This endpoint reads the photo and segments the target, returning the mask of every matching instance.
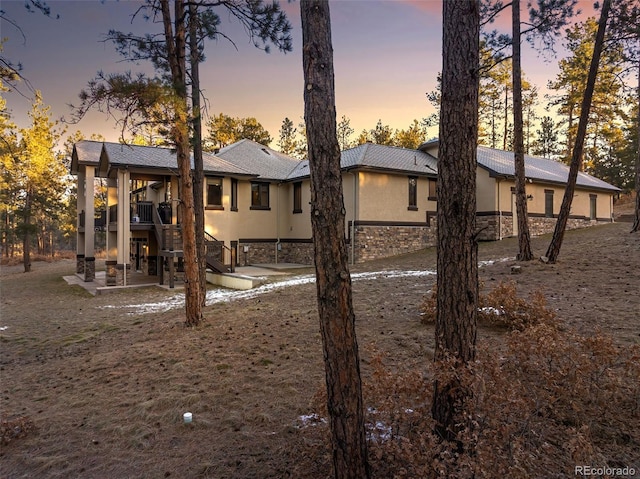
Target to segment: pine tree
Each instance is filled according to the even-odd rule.
[[[279,133],[279,137],[278,148],[283,154],[291,156],[295,154],[296,149],[298,145],[298,141],[296,139],[297,130],[294,126],[293,122],[286,116],[282,123],[282,125]]]
[[[345,217],[340,164],[340,151],[337,138],[333,60],[329,6],[328,0],[302,0],[300,5],[302,22],[305,120],[307,130],[311,184],[311,219],[313,235],[318,309],[324,356],[328,409],[332,441],[334,475],[336,479],[365,479],[369,477],[362,391],[350,276],[348,264],[348,254],[345,242]]]

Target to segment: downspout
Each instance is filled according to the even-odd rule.
[[[502,239],[502,214],[500,198],[500,178],[498,177],[496,178],[497,192],[497,201],[499,217],[499,225],[498,223],[499,231],[499,241],[503,240]]]
[[[277,183],[277,193],[276,216],[276,236],[277,238],[275,252],[275,263],[278,264],[279,257],[280,241],[279,229],[280,209],[280,189],[281,183]]]
[[[354,180],[353,189],[353,216],[351,228],[351,264],[354,265],[355,263],[355,223],[357,215],[357,182],[358,176],[355,172],[350,172],[353,176]]]

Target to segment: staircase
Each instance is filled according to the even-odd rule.
[[[208,268],[217,273],[228,273],[234,271],[235,257],[235,250],[228,247],[209,234],[205,232],[205,248],[206,264]],[[158,210],[154,208],[153,221],[156,238],[162,252],[162,256],[182,256],[183,252],[183,244],[182,233],[179,225],[168,225],[163,223]],[[229,251],[230,264],[224,264],[225,251]]]
[[[224,245],[224,242],[219,241],[209,234],[205,232],[205,240],[206,262],[207,267],[213,271],[219,273],[229,273],[234,271],[235,257],[235,251],[232,249]],[[229,251],[231,262],[229,265],[224,264],[225,249]]]

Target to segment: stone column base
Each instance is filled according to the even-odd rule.
[[[90,282],[95,279],[95,257],[84,257],[84,282]]]
[[[117,261],[113,260],[109,260],[105,262],[106,269],[105,286],[116,286],[117,282]]]
[[[83,254],[77,254],[76,257],[76,274],[80,275],[84,275],[85,267],[85,255]]]
[[[115,265],[116,273],[116,278],[115,285],[118,286],[124,286],[125,284],[125,279],[124,275],[125,269],[126,267],[127,273],[128,276],[130,272],[130,265],[128,264],[117,264]]]

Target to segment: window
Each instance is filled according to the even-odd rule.
[[[297,182],[293,184],[293,212],[294,214],[298,213],[302,213],[302,182]]]
[[[408,206],[408,210],[418,210],[417,203],[417,177],[408,177],[408,194],[409,192],[408,199],[409,204]]]
[[[437,180],[435,179],[429,179],[428,182],[428,189],[429,187],[428,196],[428,200],[433,201],[437,201]]]
[[[238,211],[237,198],[238,184],[238,180],[232,177],[231,182],[231,203],[230,207],[231,211]]]
[[[545,196],[545,216],[548,217],[553,217],[554,190],[544,190]]]
[[[269,209],[269,183],[251,183],[251,209]]]
[[[207,191],[206,189],[207,199],[206,206],[210,209],[223,209],[222,199],[223,179],[221,178],[207,178]]]
[[[590,200],[590,219],[592,220],[596,220],[597,218],[597,195],[593,194],[589,194]]]

